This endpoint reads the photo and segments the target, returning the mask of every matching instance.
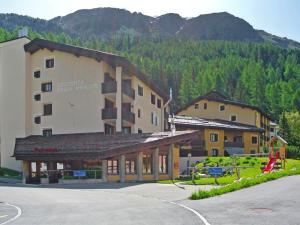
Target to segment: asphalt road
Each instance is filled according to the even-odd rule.
[[[202,200],[193,201],[189,200],[181,201],[181,203],[194,209],[201,213],[208,221],[212,225],[300,225],[300,176],[292,176],[269,182],[256,186],[220,196]]]
[[[192,191],[199,188],[199,186],[186,186],[184,190],[173,185],[153,184],[120,184],[74,185],[39,187],[5,184],[0,185],[0,201],[11,204],[11,207],[0,202],[0,225],[13,218],[18,214],[18,209],[12,206],[19,207],[22,211],[21,217],[6,224],[23,225],[88,225],[110,224],[127,225],[137,224],[158,225],[162,224],[183,225],[204,224],[196,214],[190,210],[179,205],[183,205],[195,210],[212,225],[300,225],[300,176],[293,176],[284,178],[239,191],[208,199],[194,201],[186,199]],[[211,188],[209,185],[201,188]]]
[[[21,208],[22,212],[21,216],[7,224],[22,225],[97,225],[101,224],[118,225],[127,225],[139,224],[156,225],[165,224],[167,225],[202,224],[201,220],[192,212],[175,204],[170,203],[170,201],[178,201],[187,198],[191,191],[197,187],[189,186],[185,189],[178,188],[174,185],[152,184],[117,184],[107,184],[87,185],[84,190],[82,185],[72,185],[45,187],[40,188],[27,186],[0,186],[0,201],[9,203]],[[13,209],[8,213],[3,211],[2,215],[8,215],[4,220],[9,219],[16,215],[17,211]],[[0,220],[0,225],[2,225],[2,220]]]

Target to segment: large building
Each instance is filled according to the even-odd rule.
[[[270,133],[270,117],[260,109],[258,107],[243,103],[231,100],[222,94],[216,91],[212,91],[195,99],[182,108],[178,110],[174,119],[173,120],[177,128],[182,130],[191,129],[201,130],[201,139],[198,144],[193,150],[191,147],[190,151],[182,151],[181,155],[183,157],[192,152],[192,155],[197,156],[221,156],[229,154],[254,154],[262,151],[262,147],[269,141]]]
[[[123,181],[135,179],[142,180],[160,179],[175,176],[178,166],[176,162],[179,144],[189,140],[196,133],[192,132],[163,132],[167,128],[168,96],[155,85],[129,61],[125,58],[117,55],[39,39],[31,40],[24,37],[0,43],[0,126],[1,148],[1,166],[23,171],[28,180],[39,177],[42,170],[73,169],[102,168],[102,173],[107,175],[104,180],[119,180]]]

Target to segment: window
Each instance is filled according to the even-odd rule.
[[[210,141],[213,142],[218,142],[218,134],[216,133],[211,133],[210,136]]]
[[[138,87],[138,94],[139,96],[143,96],[143,87],[139,86]]]
[[[35,71],[34,74],[34,78],[40,78],[40,71]]]
[[[118,160],[107,160],[107,173],[111,175],[115,175],[119,174],[118,165]]]
[[[215,156],[213,157],[218,156],[219,151],[217,150],[219,149],[213,148],[212,151],[212,156]]]
[[[45,67],[48,68],[54,68],[54,58],[50,58],[52,59],[46,59],[45,63]]]
[[[157,107],[160,108],[161,108],[161,100],[159,99],[157,99]]]
[[[143,154],[143,174],[152,174],[152,154]]]
[[[164,174],[168,173],[168,156],[166,155],[159,155],[159,173],[163,173]]]
[[[138,118],[141,118],[142,116],[142,114],[141,109],[138,109]]]
[[[139,128],[138,131],[139,134],[142,134],[142,132],[143,134],[142,129]]]
[[[109,134],[110,135],[115,134],[115,127],[108,124],[105,124],[104,126],[105,134]]]
[[[136,169],[135,163],[136,161],[132,159],[129,159],[125,161],[125,168],[126,174],[135,174],[136,172],[135,167]]]
[[[236,115],[231,115],[230,121],[231,119],[232,122],[236,122],[237,120],[237,119]]]
[[[203,108],[206,109],[207,109],[207,103],[204,103],[204,104]]]
[[[154,124],[154,114],[155,113],[151,112],[151,124]]]
[[[158,118],[155,114],[155,126],[158,126]]]
[[[34,119],[34,123],[36,124],[40,124],[41,122],[41,117],[40,116],[36,116]]]
[[[220,105],[219,108],[220,111],[224,111],[225,109],[225,105]]]
[[[45,104],[44,107],[44,116],[52,115],[52,104]]]
[[[151,93],[151,103],[155,105],[156,99],[155,95]]]
[[[43,135],[44,137],[48,137],[52,136],[52,129],[44,129],[43,131]]]
[[[44,92],[51,92],[52,90],[52,82],[47,82],[49,83],[45,83],[41,84],[41,91]]]
[[[250,152],[250,154],[256,154],[256,150],[255,149],[251,149]]]
[[[252,144],[257,144],[257,137],[256,136],[252,136]]]
[[[272,126],[270,129],[270,132],[274,132],[274,128]]]
[[[131,134],[131,127],[122,127],[122,133],[125,134]]]
[[[199,108],[199,104],[195,104],[194,107],[194,109],[198,109]]]
[[[40,94],[36,94],[35,96],[34,94],[34,100],[36,101],[40,101],[41,99],[41,95]]]

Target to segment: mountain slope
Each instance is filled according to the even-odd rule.
[[[80,10],[62,17],[56,17],[50,20],[46,20],[13,14],[0,14],[0,27],[8,30],[12,30],[20,26],[27,26],[40,33],[48,32],[59,33],[64,32],[74,37],[79,37],[84,40],[97,39],[110,40],[117,35],[132,35],[144,38],[157,38],[164,39],[172,37],[178,37],[182,39],[207,40],[217,40],[240,41],[260,42],[267,41],[285,48],[300,48],[300,43],[288,39],[275,36],[264,31],[256,30],[247,22],[242,19],[225,12],[208,14],[189,19],[184,18],[177,14],[170,13],[156,17],[152,17],[135,12],[133,13],[123,9],[109,8],[97,8],[95,9],[86,9]]]

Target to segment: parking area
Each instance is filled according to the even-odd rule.
[[[201,220],[192,212],[173,203],[178,202],[188,197],[192,191],[199,188],[195,186],[178,186],[171,184],[143,183],[101,183],[103,184],[73,185],[53,185],[43,186],[25,185],[17,184],[19,185],[2,184],[0,187],[0,198],[4,201],[17,206],[21,208],[22,214],[19,218],[9,223],[17,225],[40,225],[44,224],[50,225],[65,224],[79,225],[86,224],[155,224],[202,224]],[[211,188],[207,185],[205,188]]]

